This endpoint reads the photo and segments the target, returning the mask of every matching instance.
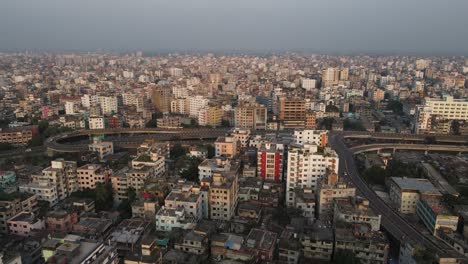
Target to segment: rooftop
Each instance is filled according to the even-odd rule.
[[[412,191],[418,191],[425,194],[440,195],[442,194],[434,187],[434,186],[429,180],[421,178],[391,177],[391,179],[401,190]]]

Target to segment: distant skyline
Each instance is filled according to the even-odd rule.
[[[0,52],[27,51],[75,52],[88,51],[127,52],[140,50],[146,52],[241,52],[259,53],[292,51],[334,54],[355,54],[360,53],[375,54],[432,55],[468,55],[468,15],[468,0],[437,1],[433,0],[358,0],[238,0],[234,1],[216,0],[78,0],[8,0],[0,3]]]

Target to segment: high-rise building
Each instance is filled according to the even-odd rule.
[[[302,88],[304,88],[306,90],[311,90],[316,88],[316,81],[315,79],[311,79],[305,78],[301,80],[301,84]]]
[[[341,70],[340,73],[339,80],[342,81],[347,81],[348,79],[349,73],[349,69],[347,68],[345,68]]]
[[[266,129],[267,117],[267,111],[266,107],[260,104],[256,103],[242,103],[235,108],[235,127],[256,130],[261,130]]]
[[[238,182],[238,176],[236,175],[231,176],[225,175],[221,173],[214,173],[210,184],[209,191],[209,198],[210,218],[213,220],[217,220],[230,221],[235,214],[235,210],[237,206],[238,191],[239,187]]]
[[[58,199],[59,201],[64,199],[68,197],[71,193],[77,191],[79,186],[78,184],[77,167],[77,163],[74,161],[56,160],[51,162],[51,166],[47,168],[42,171],[42,175],[32,175],[32,181],[38,183],[44,182],[45,183],[50,183],[56,186]]]
[[[151,97],[152,102],[157,111],[163,113],[169,112],[171,108],[171,90],[169,87],[161,86],[155,86],[157,87],[153,87]]]
[[[416,125],[415,127],[416,133],[424,133],[429,132],[432,128],[432,120],[436,117],[440,120],[445,120],[454,121],[452,120],[467,121],[468,119],[468,100],[462,99],[455,99],[451,96],[447,96],[442,99],[426,98],[423,105],[418,106],[416,112]]]
[[[307,129],[315,129],[316,127],[316,112],[310,110],[306,112],[306,116],[305,127]]]
[[[339,69],[335,68],[329,68],[322,70],[322,76],[321,74],[322,82],[322,87],[329,87],[333,85],[338,84],[338,82],[340,78],[340,73]]]
[[[198,124],[202,126],[208,126],[217,127],[221,126],[223,114],[224,112],[222,108],[216,105],[213,105],[199,110],[198,117]]]
[[[102,113],[108,115],[106,114],[111,114],[119,112],[118,111],[118,102],[117,97],[113,96],[99,96],[99,102],[101,109]]]
[[[317,137],[308,139],[303,134],[301,139],[299,134],[296,138],[296,142],[304,142],[300,143],[291,144],[289,148],[288,155],[286,179],[286,205],[292,207],[297,207],[296,197],[299,192],[303,197],[305,189],[314,192],[319,182],[319,179],[327,173],[327,170],[338,174],[338,164],[339,159],[335,151],[328,147],[319,147],[318,142],[327,142],[327,140],[323,140],[320,134]]]
[[[285,128],[303,128],[305,124],[306,110],[306,103],[304,99],[296,97],[295,98],[279,97],[279,118],[283,123]]]
[[[105,170],[103,169],[101,165],[93,164],[87,164],[77,169],[78,183],[79,188],[80,190],[87,189],[95,189],[98,183],[105,183],[106,181],[106,177],[109,176]]]
[[[193,97],[189,97],[188,100],[188,111],[186,108],[186,112],[188,112],[191,117],[198,118],[199,111],[204,108],[208,106],[209,102],[209,99],[202,96],[195,96]]]
[[[284,152],[284,145],[279,143],[265,142],[259,146],[257,153],[258,160],[257,163],[257,172],[258,176],[265,180],[276,181],[282,181],[283,172]]]

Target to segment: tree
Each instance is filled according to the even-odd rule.
[[[348,118],[346,118],[343,123],[343,129],[346,131],[366,131],[366,129],[362,123],[363,122],[361,122],[357,120],[352,120]]]
[[[333,124],[335,120],[334,119],[334,118],[327,117],[327,118],[322,119],[322,120],[319,125],[321,129],[325,128],[327,130],[332,130]]]
[[[98,183],[95,189],[95,206],[96,210],[108,210],[112,209],[113,204],[113,200],[112,187],[110,183]]]
[[[187,151],[187,149],[183,147],[180,143],[175,143],[177,144],[174,144],[170,151],[170,154],[172,159],[176,159],[182,156],[186,155]]]
[[[0,151],[4,151],[13,149],[14,148],[12,144],[8,143],[0,143]]]
[[[396,100],[390,100],[387,105],[387,110],[390,110],[394,112],[392,113],[399,115],[403,115],[403,106],[401,102]]]
[[[453,120],[451,124],[451,128],[452,134],[456,135],[460,135],[460,122],[457,120]]]
[[[361,262],[355,255],[352,251],[348,250],[337,250],[334,255],[332,263],[341,264],[360,264]]]
[[[385,185],[386,174],[385,169],[382,168],[377,166],[373,166],[369,168],[365,170],[364,169],[363,176],[364,178],[368,183],[380,185]]]
[[[44,132],[49,126],[49,122],[44,120],[42,120],[38,122],[38,129],[40,133],[44,133]]]
[[[30,141],[28,142],[28,146],[31,147],[39,146],[43,145],[43,141],[44,141],[43,137],[40,135],[34,135]]]
[[[156,119],[152,119],[148,121],[145,126],[147,128],[156,128],[157,126],[157,121]]]
[[[136,191],[134,188],[130,187],[129,187],[127,191],[127,196],[128,198],[122,201],[119,205],[117,209],[120,213],[121,217],[125,219],[133,217],[132,216],[132,206],[131,208],[132,203],[136,200]]]
[[[187,161],[188,165],[186,165],[187,167],[180,172],[180,176],[185,179],[189,181],[198,182],[199,180],[199,172],[198,168],[199,164],[203,161],[199,158],[193,157],[189,157]]]
[[[207,146],[206,144],[207,152],[207,158],[211,159],[212,158],[215,156],[215,147],[213,145],[209,144]]]
[[[327,105],[325,110],[327,111],[325,112],[340,112],[339,108],[334,105],[330,104],[328,105]]]
[[[221,127],[226,127],[226,128],[231,126],[229,120],[227,120],[223,119],[221,122]]]

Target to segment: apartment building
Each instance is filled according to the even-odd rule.
[[[381,223],[381,215],[376,214],[369,206],[369,201],[362,198],[350,197],[348,198],[340,198],[335,200],[334,205],[334,222],[341,222],[355,224],[365,224],[369,225],[372,231],[379,231]]]
[[[323,220],[331,218],[333,215],[334,205],[335,199],[356,197],[356,188],[345,182],[340,180],[336,173],[330,172],[321,180],[319,185],[317,188],[317,196],[318,217]]]
[[[7,143],[15,145],[25,145],[31,140],[33,136],[38,134],[39,132],[37,126],[21,126],[23,127],[7,128],[0,128],[0,143]]]
[[[388,260],[389,246],[389,242],[384,233],[377,231],[372,231],[371,227],[365,224],[355,224],[351,228],[337,227],[335,230],[335,254],[345,250],[353,252],[355,256],[359,259],[361,263],[368,264],[386,264]]]
[[[224,175],[221,173],[214,173],[210,184],[209,185],[209,207],[210,219],[217,220],[230,221],[235,214],[235,210],[237,206],[239,185],[238,184],[238,175],[230,176]]]
[[[235,126],[239,128],[255,130],[262,130],[266,129],[267,119],[267,108],[263,105],[256,103],[251,103],[243,102],[235,108],[234,121],[235,119]]]
[[[93,143],[88,145],[88,147],[89,151],[97,153],[101,161],[102,160],[103,160],[105,156],[109,155],[114,154],[114,151],[113,142],[109,141],[106,142],[102,141],[98,138],[94,138],[93,141]]]
[[[315,191],[320,178],[326,174],[328,170],[335,173],[338,173],[338,169],[339,159],[335,151],[328,147],[319,150],[319,146],[315,145],[307,144],[302,145],[298,144],[292,144],[289,146],[286,178],[286,205],[289,206],[294,207],[296,203],[295,188],[304,189],[308,188]]]
[[[179,208],[183,208],[185,212],[186,217],[191,217],[197,220],[201,220],[203,216],[202,205],[202,198],[203,200],[202,194],[198,189],[191,185],[183,185],[182,187],[173,189],[166,198],[164,203],[166,208],[171,208],[175,209]]]
[[[304,128],[305,124],[306,110],[306,101],[302,98],[294,98],[280,97],[278,106],[279,120],[283,122],[285,128]]]
[[[24,193],[10,193],[2,198],[1,196],[0,205],[0,233],[4,233],[4,234],[8,233],[8,227],[7,220],[21,212],[28,212],[36,214],[39,209],[37,203],[38,200],[36,194]]]
[[[57,186],[51,183],[47,182],[29,182],[31,183],[24,184],[19,186],[19,191],[28,193],[35,194],[37,195],[37,199],[39,200],[48,202],[50,206],[54,206],[55,205],[59,202],[57,190]]]
[[[51,166],[42,170],[42,175],[32,175],[32,182],[39,184],[43,183],[47,183],[51,184],[56,187],[58,200],[60,201],[66,198],[73,192],[77,191],[79,187],[77,172],[77,165],[75,161],[67,161],[59,159],[51,162]]]
[[[294,133],[295,142],[298,144],[314,144],[321,147],[325,147],[328,143],[328,131],[324,130],[295,130]]]
[[[199,110],[198,115],[198,124],[201,126],[206,126],[217,127],[221,126],[222,120],[222,119],[224,112],[222,108],[216,105],[211,105],[206,107]]]
[[[104,117],[102,116],[90,116],[88,120],[88,125],[89,129],[105,129],[106,127],[106,121]]]
[[[8,228],[10,234],[22,236],[27,236],[33,231],[41,230],[45,229],[45,222],[37,217],[34,213],[28,212],[21,212],[8,220],[7,221]]]
[[[105,183],[109,177],[109,172],[104,170],[101,165],[95,164],[87,164],[77,169],[78,183],[78,185],[80,190],[87,189],[95,189],[98,183]]]
[[[439,206],[442,195],[432,184],[429,180],[420,178],[408,178],[392,177],[387,181],[387,185],[390,191],[389,190],[390,199],[394,204],[399,211],[404,214],[415,214],[417,206],[419,200],[426,200],[430,206]]]
[[[451,96],[445,96],[441,99],[435,98],[425,98],[424,103],[421,105],[417,106],[415,119],[416,119],[415,129],[417,133],[430,133],[433,127],[433,119],[437,117],[438,119],[450,121],[450,124],[453,120],[464,121],[468,121],[468,100],[464,99],[455,99]]]
[[[283,167],[285,152],[285,148],[283,144],[277,143],[263,142],[259,147],[257,151],[257,172],[258,176],[265,180],[274,181],[283,181]]]

